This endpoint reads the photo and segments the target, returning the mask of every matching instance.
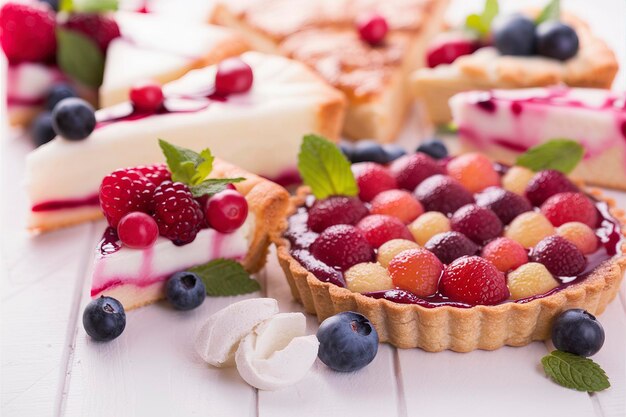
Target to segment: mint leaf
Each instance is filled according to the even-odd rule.
[[[610,382],[604,370],[591,359],[565,352],[555,350],[542,358],[541,360],[545,373],[555,382],[564,387],[581,391],[594,392],[603,390],[610,387]]]
[[[159,144],[166,158],[166,162],[170,171],[172,172],[172,180],[182,182],[190,186],[200,184],[209,175],[212,170],[214,158],[209,149],[203,150],[200,154],[188,149],[174,145],[162,139],[159,139]]]
[[[58,28],[56,33],[57,35],[57,61],[59,66],[62,71],[78,81],[90,87],[97,87],[101,85],[104,71],[104,56],[98,45],[90,38],[79,32],[62,28]]]
[[[486,0],[483,12],[480,14],[472,14],[466,17],[465,27],[478,33],[482,37],[488,35],[490,31],[492,21],[499,14],[499,7],[498,0]]]
[[[212,171],[214,158],[209,149],[204,149],[199,155],[202,160],[196,167],[196,174],[192,179],[192,184],[196,185],[201,183]]]
[[[445,124],[437,126],[436,131],[436,135],[454,134],[458,133],[458,127],[454,122],[450,122]]]
[[[335,144],[320,136],[314,135],[305,135],[303,140],[298,157],[298,169],[302,177],[304,183],[310,187],[316,198],[320,199],[325,198],[331,195],[339,195],[354,196],[358,194],[358,188],[353,174],[351,170],[350,163]]]
[[[109,11],[114,11],[118,9],[118,0],[61,0],[59,8],[60,11],[67,12],[95,13]]]
[[[535,24],[539,25],[541,23],[545,21],[552,20],[560,20],[560,0],[551,0],[544,8],[535,20]]]
[[[573,171],[584,155],[584,147],[575,141],[567,139],[553,139],[545,143],[533,147],[517,158],[516,165],[522,166],[530,169],[536,172],[547,169],[557,170],[563,173],[567,174]]]
[[[217,259],[208,263],[191,268],[190,271],[198,275],[202,280],[206,288],[207,295],[212,296],[230,296],[251,293],[261,289],[259,282],[251,278],[242,265],[235,261],[226,259]]]
[[[190,189],[194,197],[198,198],[205,195],[209,195],[210,196],[218,193],[226,189],[227,184],[240,182],[246,179],[238,176],[237,178],[213,178],[205,180],[199,184],[190,186]]]
[[[74,7],[73,0],[60,0],[59,5],[59,12],[70,12],[74,10]]]

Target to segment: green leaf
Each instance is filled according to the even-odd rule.
[[[499,14],[499,7],[498,0],[486,0],[483,12],[480,14],[472,14],[466,17],[465,27],[478,33],[482,37],[488,35],[490,31],[492,21]]]
[[[547,169],[556,170],[567,174],[574,170],[578,163],[581,161],[584,154],[584,147],[575,141],[567,139],[552,139],[552,140],[532,148],[517,158],[516,165],[522,166],[530,169],[536,172]]]
[[[70,12],[74,10],[74,7],[73,0],[60,0],[59,7],[59,12]]]
[[[208,195],[210,196],[218,193],[226,189],[227,184],[240,182],[246,179],[238,176],[237,178],[213,178],[205,180],[199,184],[190,186],[190,189],[194,197],[198,198],[204,195]]]
[[[172,180],[182,182],[188,185],[194,185],[200,183],[212,171],[213,157],[208,149],[205,150],[200,154],[188,149],[174,145],[162,139],[159,139],[159,144],[165,156],[167,165],[172,174]],[[200,168],[201,166],[201,172],[205,174],[201,177]],[[210,158],[206,160],[202,155]]]
[[[325,198],[331,195],[339,195],[354,196],[358,194],[358,188],[353,174],[351,170],[350,163],[335,144],[320,136],[314,135],[305,135],[303,140],[298,157],[298,169],[302,177],[304,183],[310,187],[315,197],[320,199]]]
[[[543,22],[550,20],[560,20],[560,0],[551,0],[544,8],[535,20],[535,23],[538,25]]]
[[[118,9],[118,0],[61,0],[63,2],[68,2],[71,9],[63,8],[60,10],[64,11],[72,12],[91,13],[95,13],[109,11],[114,11]]]
[[[610,387],[610,382],[604,370],[591,359],[569,353],[556,350],[543,357],[541,360],[545,373],[555,382],[564,387],[581,391],[594,392],[603,390]]]
[[[196,174],[192,179],[192,184],[195,185],[202,183],[205,179],[211,172],[213,168],[213,164],[214,158],[211,153],[210,149],[206,149],[200,152],[200,158],[203,160],[196,166]]]
[[[436,131],[436,135],[454,134],[458,133],[458,127],[454,122],[451,122],[437,126]]]
[[[190,271],[196,273],[202,280],[206,288],[207,295],[212,296],[230,296],[251,293],[261,289],[259,282],[250,277],[241,264],[232,260],[224,259],[217,259],[205,264],[191,268]]]
[[[104,56],[98,45],[90,38],[79,32],[61,28],[57,28],[57,62],[62,71],[84,84],[91,87],[97,87],[101,85],[104,71]]]

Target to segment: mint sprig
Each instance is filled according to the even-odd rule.
[[[563,173],[568,174],[573,171],[584,155],[584,147],[575,141],[567,139],[553,139],[545,143],[533,147],[517,158],[516,165],[522,166],[530,169],[536,172],[543,170],[550,169],[559,171]]]
[[[72,30],[57,28],[56,34],[57,38],[57,63],[62,71],[78,81],[90,87],[97,87],[101,85],[103,77],[105,57],[97,44],[91,39],[82,33]]]
[[[564,387],[581,391],[594,392],[600,391],[610,387],[610,382],[604,370],[596,363],[590,359],[566,352],[555,350],[542,358],[541,360],[545,373],[555,382]]]
[[[207,295],[212,296],[231,296],[245,294],[257,291],[261,288],[259,282],[251,278],[242,265],[235,261],[226,259],[217,259],[205,264],[191,268],[190,271],[198,275],[202,280],[205,286]]]
[[[560,20],[560,0],[551,0],[542,10],[535,20],[535,24],[539,25],[540,23],[551,20]]]
[[[118,0],[61,0],[59,6],[59,11],[64,12],[71,12],[94,13],[109,11],[114,11],[118,9],[119,4]]]
[[[310,187],[312,192],[318,200],[333,195],[355,196],[359,192],[357,184],[351,169],[350,163],[337,145],[320,136],[311,134],[304,136],[298,157],[298,168],[304,183]]]
[[[480,37],[485,37],[489,34],[491,27],[492,20],[499,14],[499,7],[498,0],[486,0],[482,13],[478,14],[471,14],[466,18],[465,27],[470,30],[477,32]]]
[[[218,193],[226,189],[228,184],[241,182],[246,178],[238,177],[236,178],[213,178],[207,179],[200,183],[201,184],[191,186],[190,189],[194,197],[200,197],[204,195],[213,195]]]

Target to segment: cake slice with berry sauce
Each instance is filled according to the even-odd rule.
[[[299,166],[305,185],[292,200],[292,209],[276,239],[278,257],[295,298],[322,320],[341,311],[359,311],[373,322],[382,340],[403,348],[419,347],[429,351],[453,350],[463,352],[479,349],[493,350],[505,345],[518,346],[549,338],[553,319],[562,312],[575,306],[600,315],[617,293],[626,268],[625,243],[621,228],[625,212],[614,207],[613,202],[571,180],[566,175],[581,158],[580,145],[570,140],[568,144],[580,151],[555,157],[549,142],[527,154],[518,165],[501,165],[478,152],[437,160],[422,152],[400,157],[387,165],[364,161],[351,165],[333,144],[318,137],[306,137],[300,155]]]

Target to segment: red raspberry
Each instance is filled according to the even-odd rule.
[[[540,206],[542,204],[550,197],[556,194],[564,192],[577,192],[578,188],[561,172],[553,170],[544,170],[535,174],[528,184],[526,190],[526,196],[531,203],[536,206]]]
[[[448,297],[453,301],[461,302],[472,305],[493,305],[501,302],[505,300],[509,297],[509,292],[504,274],[488,261],[478,256],[472,256],[470,257],[463,257],[456,260],[446,268],[440,281],[439,288],[442,294]]]
[[[371,203],[371,210],[372,214],[383,214],[390,215],[399,219],[406,224],[411,222],[425,212],[421,204],[409,191],[395,189],[383,191],[374,198]]]
[[[310,248],[313,256],[323,262],[332,267],[338,268],[344,271],[354,265],[364,262],[371,262],[374,258],[374,251],[361,231],[355,227],[350,225],[336,225],[330,227],[320,234],[313,243]]]
[[[404,239],[414,241],[413,236],[409,230],[402,221],[392,216],[375,214],[364,217],[356,226],[364,235],[372,247],[377,248],[386,242],[393,239]]]
[[[153,201],[154,217],[159,227],[159,234],[169,239],[176,245],[180,246],[192,242],[205,223],[203,212],[200,206],[191,193],[189,189],[185,184],[178,182],[165,181],[154,190],[153,197]]]
[[[554,195],[544,202],[541,207],[541,211],[550,221],[553,225],[557,227],[569,222],[580,222],[592,228],[596,228],[598,221],[598,213],[596,208],[592,201],[586,196],[580,193],[570,192],[565,192]]]
[[[171,181],[171,173],[165,164],[153,164],[155,165],[141,166],[135,167],[134,169],[141,172],[147,179],[157,186],[166,181]]]
[[[25,61],[41,62],[53,59],[56,51],[55,14],[52,9],[47,5],[41,2],[21,3],[11,3],[4,4],[0,11],[0,43],[10,63],[17,63]]]
[[[423,153],[416,153],[414,154],[405,156],[395,160],[390,166],[390,170],[397,182],[399,187],[412,191],[425,179],[437,174],[445,174],[445,169],[438,164],[434,159]]]
[[[358,198],[343,196],[332,196],[325,199],[316,201],[309,211],[309,215],[307,223],[310,229],[315,232],[319,233],[331,226],[339,224],[346,224],[353,225],[367,215],[368,211],[364,204]]]
[[[359,196],[362,201],[369,202],[379,193],[386,190],[398,188],[396,181],[394,178],[384,166],[371,162],[364,162],[351,165],[356,179],[359,190]]]
[[[117,227],[119,220],[125,215],[131,212],[137,211],[151,214],[151,206],[152,194],[156,187],[155,185],[139,171],[132,168],[130,169],[119,169],[108,175],[102,181],[99,191],[100,206],[110,226]]]
[[[532,210],[532,206],[526,198],[512,192],[499,187],[489,187],[475,196],[476,202],[479,206],[487,208],[493,211],[499,218],[504,225],[508,224],[516,217],[520,214]]]
[[[505,237],[501,237],[489,242],[482,250],[481,256],[494,264],[499,271],[506,272],[516,269],[520,266],[528,262],[528,255],[526,249],[519,243],[511,239]]]
[[[434,253],[443,264],[450,264],[455,260],[463,256],[468,256],[475,255],[478,249],[478,246],[464,235],[461,233],[453,231],[436,234],[425,244],[425,248]]]
[[[435,175],[426,179],[416,188],[415,193],[416,198],[421,202],[426,211],[438,211],[447,214],[451,214],[461,207],[474,202],[474,196],[457,181],[450,177],[442,175]]]
[[[501,234],[503,229],[502,223],[495,213],[487,208],[481,207],[475,204],[470,204],[462,207],[454,213],[451,219],[451,226],[452,230],[462,233],[475,242],[479,244],[483,244]]]
[[[84,14],[71,14],[65,25],[66,28],[80,32],[84,34],[96,42],[99,47],[103,52],[106,51],[111,41],[121,36],[120,30],[116,21],[105,15],[101,14],[94,14],[86,13]]]
[[[587,262],[585,257],[579,249],[575,245],[559,235],[554,235],[545,238],[540,241],[531,252],[531,261],[543,264],[554,276],[563,276],[567,277],[576,276],[584,271]]]

